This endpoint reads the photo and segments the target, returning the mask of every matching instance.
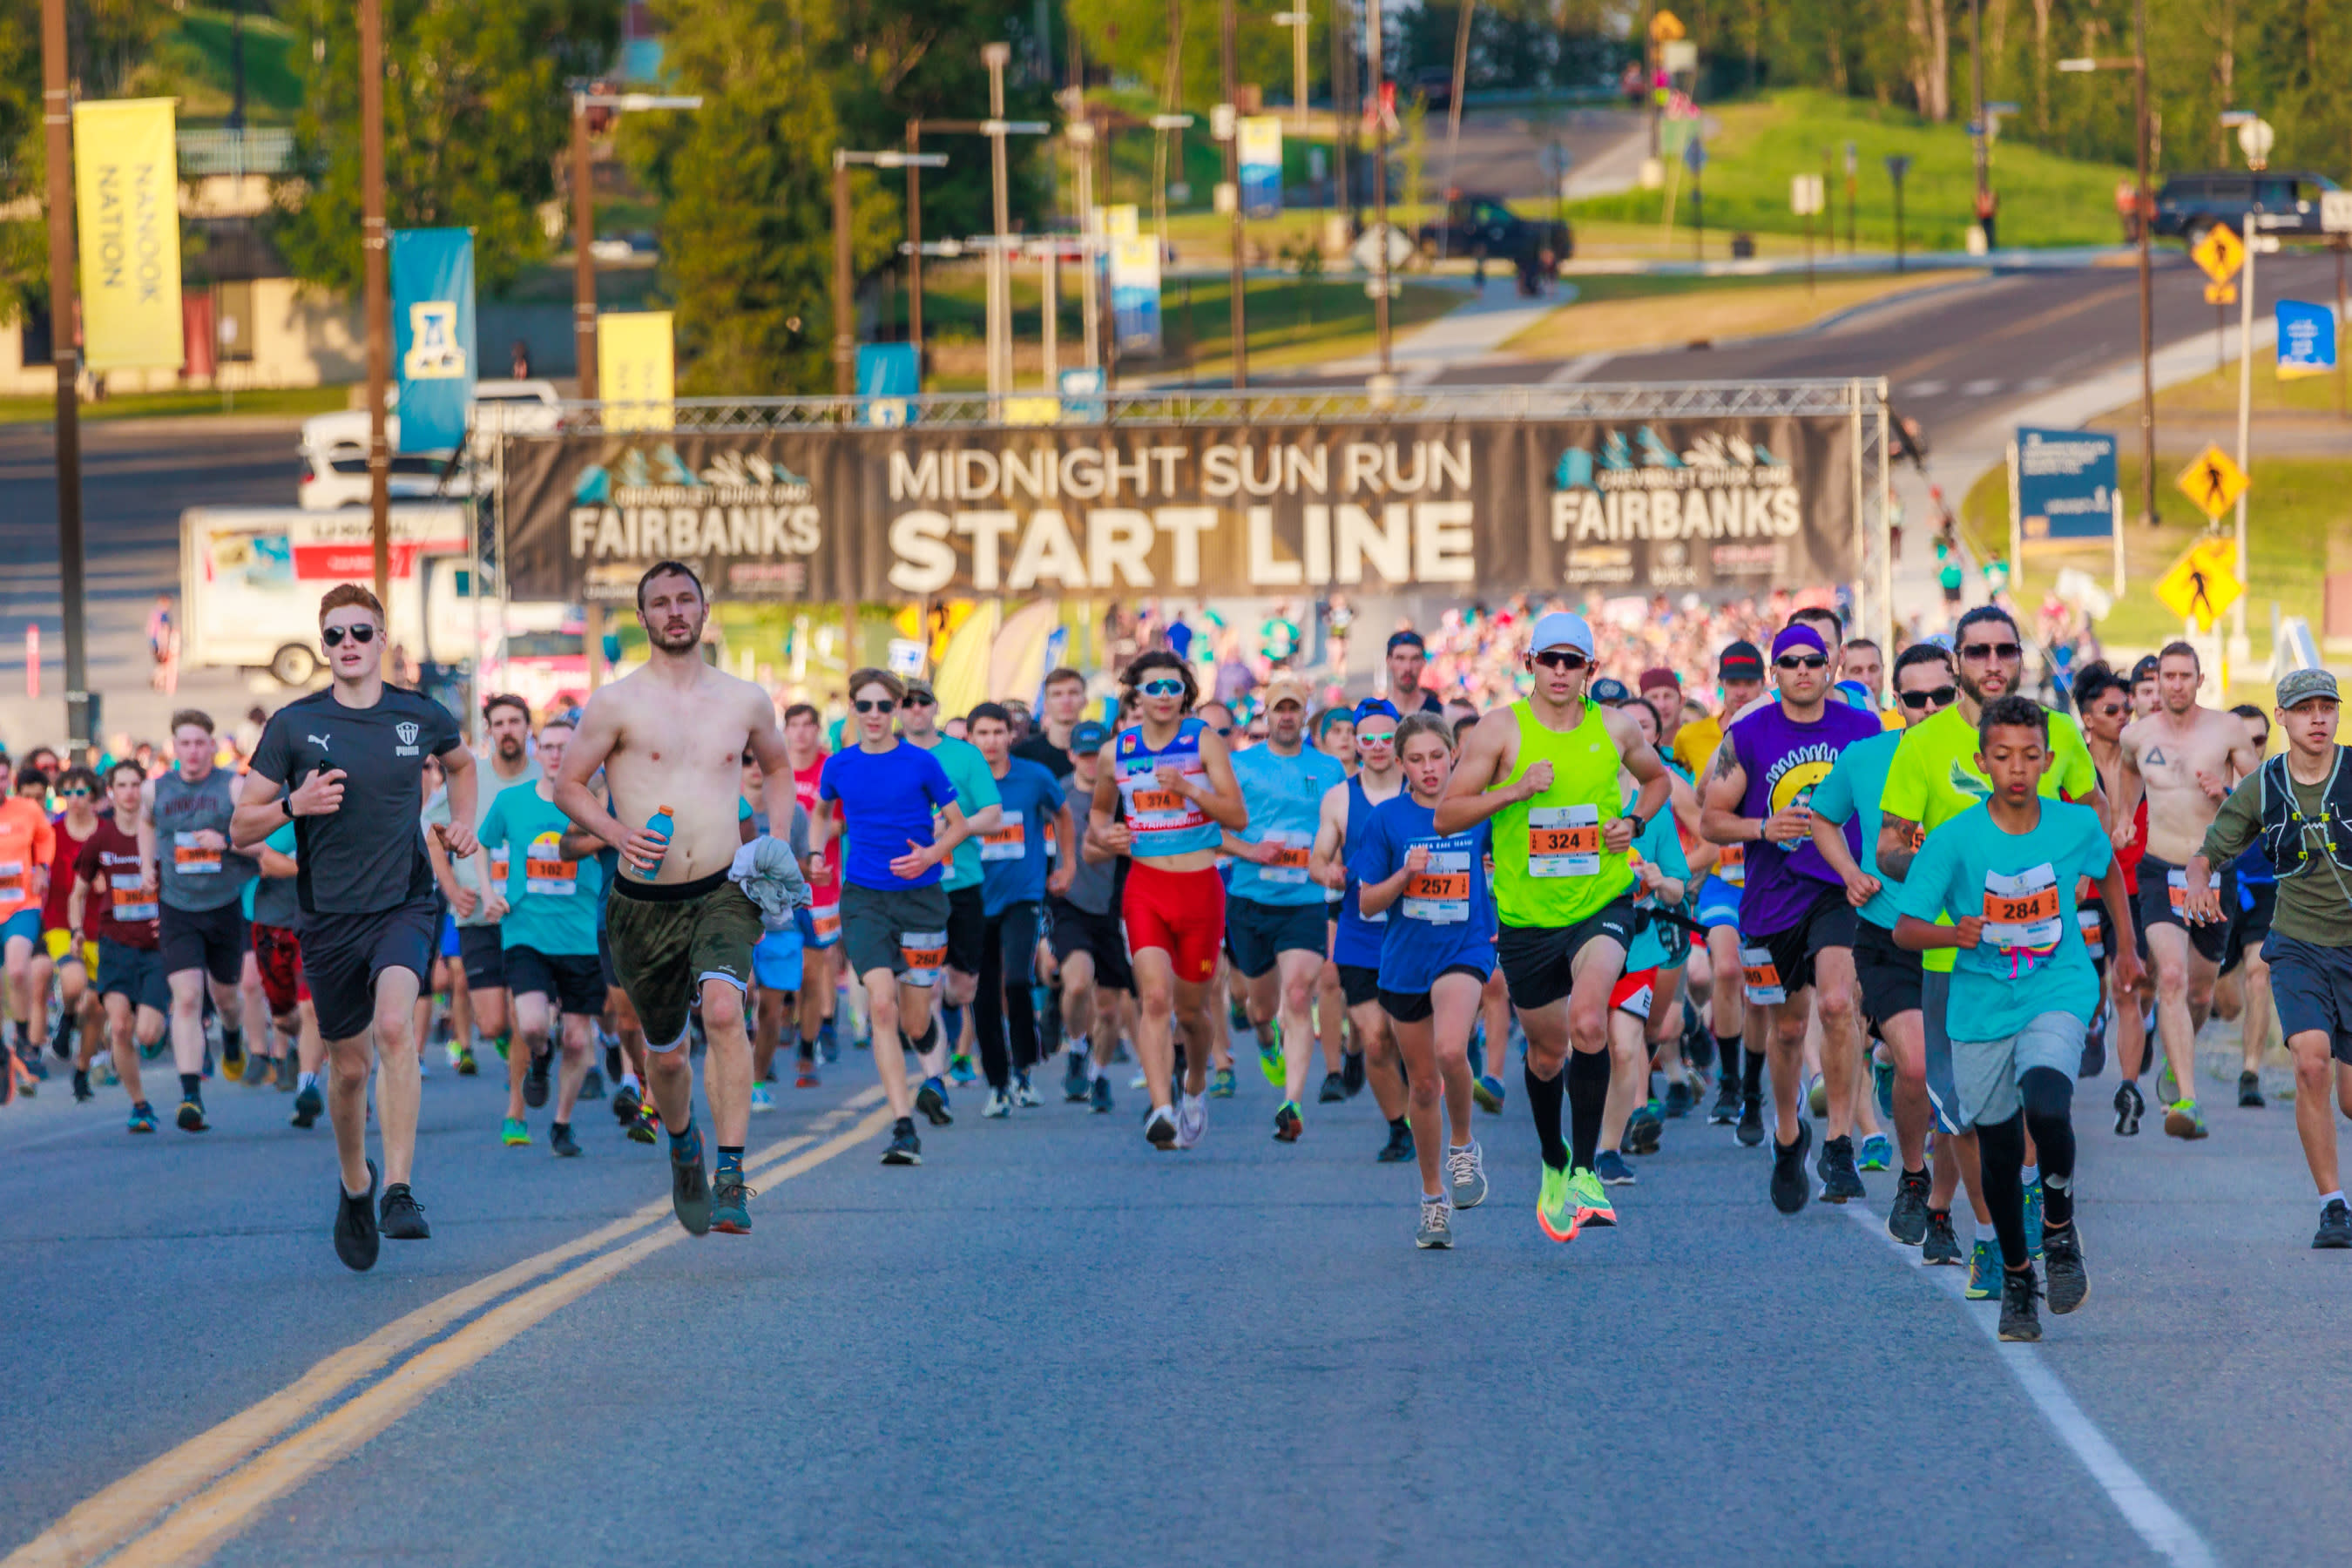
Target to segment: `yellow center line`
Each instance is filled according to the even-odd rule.
[[[198,1489],[228,1472],[357,1384],[374,1374],[417,1343],[432,1338],[510,1291],[672,1215],[671,1203],[660,1199],[581,1237],[533,1256],[413,1310],[352,1346],[320,1361],[295,1383],[178,1446],[84,1501],[38,1536],[0,1560],[0,1568],[84,1568],[138,1535]],[[756,1175],[815,1142],[798,1134],[780,1141],[746,1163],[746,1176]],[[873,1086],[812,1124],[822,1131],[882,1097]],[[852,1142],[887,1124],[869,1116],[858,1128],[822,1145],[822,1159],[833,1158]],[[803,1154],[772,1179],[789,1180],[823,1160]],[[610,1256],[634,1261],[644,1254],[631,1247]]]

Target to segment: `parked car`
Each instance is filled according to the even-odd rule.
[[[499,434],[551,433],[561,426],[560,398],[551,381],[496,379],[476,383],[471,450],[461,458],[451,449],[408,452],[402,448],[396,387],[388,388],[387,441],[392,450],[388,490],[394,500],[426,500],[469,497]],[[368,503],[370,496],[367,454],[370,418],[366,411],[346,409],[305,420],[299,447],[303,469],[298,483],[298,500],[305,510],[324,510]]]
[[[1456,195],[1449,202],[1444,220],[1422,225],[1417,238],[1422,256],[1432,260],[1440,257],[1472,258],[1509,262],[1519,274],[1523,289],[1532,293],[1538,279],[1557,277],[1560,265],[1573,255],[1573,234],[1565,221],[1525,218],[1511,211],[1500,197],[1473,194]]]
[[[2310,172],[2273,171],[2225,171],[2180,174],[2168,176],[2156,194],[2151,237],[2181,239],[2193,247],[2216,224],[2225,224],[2242,234],[2250,218],[2256,231],[2289,237],[2318,237],[2322,234],[2319,193],[2340,188],[2331,179]],[[2129,230],[2131,215],[2125,212],[2125,226]]]

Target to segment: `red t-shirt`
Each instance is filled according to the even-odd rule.
[[[821,905],[838,901],[841,876],[841,835],[837,831],[827,840],[820,858],[820,874],[812,880],[812,893]],[[819,817],[821,802],[819,786],[827,753],[820,752],[808,768],[793,770],[796,798],[813,824]]]
[[[43,931],[68,929],[68,902],[80,851],[87,840],[72,837],[66,818],[61,813],[52,823],[57,848],[50,865],[50,877],[43,914]],[[101,817],[97,820],[101,826],[109,820]]]
[[[158,947],[157,902],[143,892],[137,839],[122,832],[110,818],[105,819],[81,848],[75,863],[75,874],[90,883],[85,902],[85,935],[151,951]]]

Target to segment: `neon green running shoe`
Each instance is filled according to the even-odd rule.
[[[1997,1243],[1990,1239],[1980,1238],[1976,1241],[1969,1266],[1969,1279],[1963,1294],[1971,1300],[1988,1300],[2000,1296],[2002,1289],[2003,1262]]]
[[[1577,1206],[1579,1226],[1614,1226],[1615,1219],[1613,1205],[1596,1171],[1589,1167],[1577,1169],[1570,1175],[1570,1187]]]
[[[1575,1239],[1583,1217],[1571,1184],[1571,1174],[1567,1169],[1556,1169],[1547,1165],[1543,1169],[1537,1212],[1539,1227],[1547,1237],[1557,1242],[1567,1243]]]
[[[2165,1118],[2165,1131],[2171,1136],[2189,1141],[2202,1140],[2210,1134],[2195,1100],[2184,1099],[2169,1104]]]
[[[520,1146],[531,1144],[532,1140],[527,1123],[521,1119],[509,1117],[503,1120],[501,1134],[503,1143],[508,1146]]]
[[[1279,1088],[1286,1086],[1285,1059],[1278,1023],[1274,1026],[1275,1045],[1270,1050],[1264,1045],[1260,1045],[1258,1053],[1262,1074],[1269,1085]]]

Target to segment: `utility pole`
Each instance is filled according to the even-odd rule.
[[[2057,68],[2061,73],[2080,74],[2104,70],[2130,70],[2134,77],[2136,163],[2134,230],[2137,240],[2141,372],[2140,423],[2142,440],[2142,522],[2150,527],[2158,525],[2155,413],[2153,377],[2152,266],[2149,231],[2154,212],[2150,190],[2150,118],[2148,106],[2146,0],[2134,0],[2133,37],[2134,52],[2130,57],[2072,58],[2058,60]]]
[[[1276,13],[1272,21],[1291,31],[1293,49],[1293,77],[1292,121],[1294,132],[1303,138],[1307,123],[1308,30],[1313,14],[1305,7],[1305,0],[1299,0],[1297,8]]]
[[[1355,104],[1356,64],[1353,49],[1352,0],[1329,0],[1331,11],[1330,41],[1330,98],[1334,119],[1333,171],[1334,206],[1345,212],[1350,232],[1355,216],[1354,195],[1349,166],[1349,151],[1360,131],[1360,120]]]
[[[55,378],[58,524],[68,747],[79,762],[94,763],[94,728],[87,670],[85,573],[78,397],[79,366],[70,95],[65,0],[42,0],[41,14],[52,358]]]
[[[1230,327],[1233,386],[1237,390],[1247,387],[1244,226],[1238,159],[1238,109],[1236,98],[1236,25],[1234,0],[1221,0],[1221,73],[1223,100],[1212,119],[1219,124],[1223,141],[1225,183],[1231,201]]]
[[[575,257],[574,278],[574,328],[578,398],[592,402],[599,397],[597,332],[598,300],[593,248],[595,232],[591,142],[591,111],[605,110],[613,114],[650,110],[696,110],[703,103],[700,96],[663,96],[642,93],[612,93],[580,89],[572,94],[571,159],[572,215]]]
[[[388,498],[389,457],[385,409],[391,341],[384,186],[381,0],[360,0],[359,16],[362,154],[362,232],[367,407],[369,412],[368,458],[373,586],[379,603],[388,600],[390,569]]]
[[[1976,212],[1981,224],[1988,207],[1989,182],[1989,125],[1986,113],[1982,0],[1969,0],[1972,35],[1971,54],[1971,88],[1973,109],[1971,132]]]
[[[910,252],[915,267],[919,268],[920,240],[913,203],[917,196],[916,172],[920,167],[945,167],[950,161],[946,154],[924,154],[893,150],[866,152],[837,148],[834,151],[832,199],[834,250],[832,292],[833,335],[832,340],[835,395],[845,398],[856,395],[856,284],[852,247],[852,208],[849,170],[853,165],[908,170]],[[919,386],[920,339],[915,337]],[[913,323],[919,328],[919,305],[913,306]],[[909,122],[908,140],[916,139],[915,122]]]
[[[987,392],[993,397],[1011,392],[1013,355],[1010,289],[1009,202],[1004,93],[1004,72],[1010,58],[1010,45],[1002,41],[985,44],[981,52],[990,78],[989,134],[992,169],[994,235],[987,263]]]
[[[1383,68],[1383,18],[1381,0],[1368,0],[1365,8],[1369,72],[1375,121],[1374,198],[1379,237],[1374,300],[1379,373],[1384,385],[1391,375],[1391,318],[1390,292],[1392,286],[1389,260],[1389,221],[1386,171],[1388,144],[1389,102]]]
[[[1085,111],[1082,74],[1072,89],[1074,118],[1066,129],[1075,156],[1076,192],[1082,244],[1081,297],[1084,366],[1089,370],[1099,370],[1102,364],[1097,281],[1097,231],[1092,189],[1096,136],[1095,126]]]
[[[922,121],[910,118],[906,126],[906,152],[910,155],[907,169],[907,227],[908,238],[909,313],[908,334],[916,355],[919,391],[921,387],[925,368],[925,343],[923,316],[922,243],[920,212],[920,163],[914,155],[919,153]]]

